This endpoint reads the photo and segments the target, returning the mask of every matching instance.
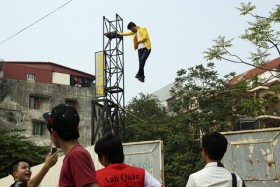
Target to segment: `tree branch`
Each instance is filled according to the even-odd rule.
[[[272,71],[279,72],[278,70],[274,70],[265,68],[252,64],[248,63],[244,61],[238,56],[230,53],[227,49],[223,47],[223,48],[229,55],[238,59],[239,59],[239,62],[234,60],[228,59],[224,57],[220,56],[220,58],[225,60],[228,61],[235,63],[243,63],[247,65],[252,66],[256,68],[262,69],[263,70]]]

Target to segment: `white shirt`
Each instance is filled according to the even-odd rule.
[[[149,172],[145,170],[145,176],[144,187],[161,187],[161,185],[159,181],[152,176]]]
[[[211,162],[206,165],[203,169],[197,172],[190,175],[186,187],[211,187],[209,186],[216,187],[232,187],[232,177],[231,172],[230,172],[223,167],[219,167],[217,166],[217,162]],[[237,175],[236,174],[237,182],[237,187],[242,187],[242,182],[241,178]]]
[[[146,47],[143,42],[140,42],[138,45],[138,49],[141,49]],[[137,33],[137,37],[138,41],[141,39],[140,34],[138,29]]]

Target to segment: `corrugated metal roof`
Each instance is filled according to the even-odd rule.
[[[74,71],[82,74],[88,77],[92,77],[94,78],[95,76],[91,74],[75,69],[58,64],[51,62],[43,62],[37,61],[39,62],[23,61],[2,61],[1,60],[0,65],[5,63],[21,65],[33,65],[31,66],[38,65],[47,65],[51,67],[58,67],[72,71]]]
[[[241,82],[253,77],[257,75],[259,75],[265,72],[273,69],[279,66],[280,66],[280,57],[268,62],[261,66],[250,70],[238,75],[234,77],[229,81],[229,85],[232,85],[238,82]]]

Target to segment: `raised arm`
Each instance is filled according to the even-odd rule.
[[[35,176],[30,179],[30,181],[29,181],[27,186],[30,187],[38,187],[44,177],[51,167],[55,165],[57,161],[58,157],[57,153],[56,153],[52,155],[50,155],[50,154],[46,156],[46,157],[44,165],[41,169]]]
[[[135,34],[131,31],[127,31],[129,32],[125,32],[119,33],[119,35],[124,36],[129,36]]]

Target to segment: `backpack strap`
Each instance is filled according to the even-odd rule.
[[[231,173],[232,177],[232,187],[237,187],[237,179],[235,174],[233,173]]]

